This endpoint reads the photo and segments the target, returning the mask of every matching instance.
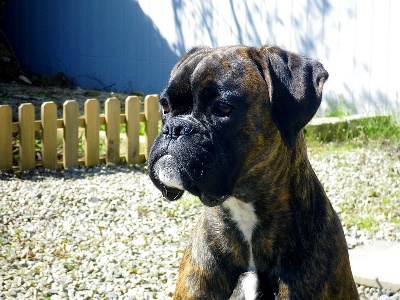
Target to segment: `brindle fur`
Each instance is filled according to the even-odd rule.
[[[320,64],[274,47],[266,46],[260,49],[244,47],[206,48],[193,49],[173,69],[166,91],[171,109],[171,118],[185,114],[190,114],[203,121],[204,105],[199,99],[216,79],[227,73],[231,74],[228,88],[239,92],[244,102],[243,107],[244,115],[234,121],[241,124],[228,133],[229,137],[222,154],[236,158],[234,163],[222,161],[220,168],[230,170],[233,174],[218,173],[219,177],[227,182],[231,196],[254,205],[258,222],[253,232],[251,245],[259,283],[259,299],[358,299],[358,293],[351,272],[346,242],[340,221],[313,170],[308,159],[302,129],[315,113],[321,100],[323,83],[329,76]],[[174,299],[178,300],[205,299],[241,299],[232,294],[241,275],[248,271],[250,249],[227,209],[220,205],[206,206],[186,249],[180,266]],[[168,187],[161,186],[154,174],[151,179],[167,194]],[[149,160],[150,174],[156,160],[155,153]],[[164,123],[171,122],[164,118]]]

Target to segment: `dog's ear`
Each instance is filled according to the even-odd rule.
[[[328,73],[319,62],[298,55],[291,52],[285,51],[277,47],[264,46],[260,51],[262,63],[262,71],[269,90],[271,116],[280,131],[283,140],[289,148],[293,148],[296,142],[297,136],[301,129],[309,122],[316,112],[320,104],[322,96],[323,84],[328,78]]]

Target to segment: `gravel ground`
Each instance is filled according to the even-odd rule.
[[[168,202],[162,199],[159,191],[154,188],[145,171],[145,167],[115,166],[100,166],[96,168],[49,171],[40,169],[12,174],[0,172],[0,299],[171,299],[179,263],[189,235],[201,209],[201,204],[188,194],[179,202]],[[330,150],[324,153],[310,149],[311,161],[331,200],[342,219],[349,247],[379,239],[400,241],[400,157],[397,148],[376,149],[368,147],[342,151]],[[400,299],[400,293],[359,286],[361,299]]]

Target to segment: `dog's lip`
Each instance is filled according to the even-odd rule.
[[[182,179],[186,178],[187,179],[182,181],[182,186],[183,190],[177,186],[168,186],[163,183],[160,179],[156,173],[154,168],[150,173],[154,172],[155,178],[157,179],[159,187],[162,193],[164,198],[170,201],[174,201],[178,199],[183,195],[184,191],[187,191],[192,194],[200,198],[201,202],[208,207],[212,207],[217,206],[223,203],[230,195],[220,193],[214,194],[209,191],[205,190],[199,186],[188,171],[185,166],[181,164],[180,160],[176,158],[174,154],[169,153],[167,150],[163,152],[158,154],[157,156],[153,157],[152,164],[154,166],[164,157],[170,157],[175,159],[179,169],[182,171],[181,175],[185,176],[180,178]],[[205,169],[204,165],[202,169]]]
[[[164,198],[170,201],[175,201],[179,199],[183,195],[184,191],[176,188],[172,188],[164,186],[161,191]]]
[[[229,195],[217,196],[213,196],[206,194],[203,192],[199,197],[203,204],[209,207],[214,207],[220,205],[231,196]]]

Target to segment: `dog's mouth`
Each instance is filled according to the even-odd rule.
[[[211,191],[204,187],[200,187],[192,177],[200,171],[193,171],[192,169],[193,174],[189,174],[185,167],[180,164],[179,160],[170,154],[166,154],[154,162],[150,171],[150,177],[157,187],[161,190],[163,197],[170,201],[175,201],[182,197],[185,190],[192,194],[199,197],[203,204],[212,207],[222,204],[230,195],[222,191],[218,191],[218,189]]]
[[[177,160],[173,156],[169,155],[165,155],[156,161],[150,173],[151,178],[156,185],[161,191],[163,195],[167,200],[173,201],[179,199],[183,194],[185,189],[182,177],[184,173]]]

